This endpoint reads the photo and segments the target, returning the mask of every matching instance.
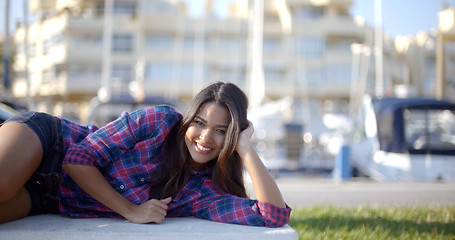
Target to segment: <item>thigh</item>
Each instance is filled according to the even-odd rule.
[[[0,204],[0,223],[7,222],[26,217],[29,214],[31,206],[30,196],[29,195],[25,188],[21,188],[12,198],[5,202]]]
[[[1,197],[0,202],[5,201],[13,197],[24,185],[38,167],[40,165],[43,154],[42,144],[35,132],[26,125],[22,123],[13,121],[4,123],[0,128],[0,189]]]

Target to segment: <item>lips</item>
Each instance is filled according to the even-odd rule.
[[[195,145],[196,150],[201,153],[209,153],[214,149],[212,148],[206,147],[196,142]]]

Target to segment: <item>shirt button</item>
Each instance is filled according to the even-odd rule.
[[[143,182],[146,180],[143,178],[141,178],[140,181]]]
[[[119,188],[123,190],[125,188],[124,185],[120,185],[120,187]]]

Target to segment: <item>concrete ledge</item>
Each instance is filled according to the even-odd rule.
[[[127,239],[141,240],[139,239],[158,239],[162,240],[169,239],[175,240],[181,239],[189,240],[193,239],[197,240],[208,239],[224,240],[241,239],[274,240],[298,240],[297,232],[287,225],[280,228],[272,228],[245,226],[239,225],[219,223],[191,217],[177,218],[166,218],[162,225],[152,224],[134,224],[118,219],[103,218],[93,219],[72,219],[68,217],[57,215],[48,214],[29,217],[0,225],[0,239],[5,240],[12,240],[16,239],[27,240],[31,239],[35,240],[62,239],[69,240],[78,239],[89,240],[94,239],[98,240]]]

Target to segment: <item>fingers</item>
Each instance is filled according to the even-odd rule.
[[[145,202],[139,205],[136,205],[132,212],[126,217],[130,222],[137,223],[154,223],[161,224],[167,214],[168,205],[172,200],[172,198],[168,198],[159,200],[157,199],[152,199]]]
[[[173,200],[171,199],[173,198],[169,197],[165,199],[162,199],[159,201],[167,205],[168,204]]]
[[[150,222],[155,222],[153,223],[161,224],[167,214],[168,204],[172,201],[172,197],[167,197],[169,198],[159,200],[155,199],[150,200],[147,202],[150,213]]]
[[[253,134],[254,132],[254,127],[251,121],[248,121],[249,124],[247,128],[241,132],[241,135],[243,135],[249,140]]]
[[[168,207],[166,203],[165,203],[160,200],[152,199],[153,200],[149,200],[149,205],[148,203],[149,208],[152,212],[156,212],[160,213],[160,214],[165,216],[168,213],[166,212]]]

